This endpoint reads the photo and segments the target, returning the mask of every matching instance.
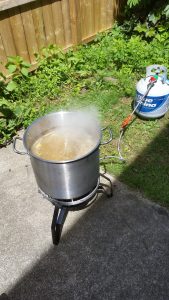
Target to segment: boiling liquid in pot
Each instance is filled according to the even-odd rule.
[[[32,145],[31,150],[32,153],[41,158],[47,160],[59,161],[63,161],[74,160],[88,153],[95,147],[96,143],[95,139],[93,139],[92,135],[83,130],[73,129],[64,128],[66,129],[53,129],[49,131],[36,140],[34,144]]]

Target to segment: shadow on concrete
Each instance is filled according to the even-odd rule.
[[[127,300],[135,299],[158,300],[163,299],[167,300],[169,295],[169,274],[168,270],[169,266],[169,215],[167,210],[150,203],[134,193],[120,183],[114,182],[114,198],[107,199],[103,196],[98,199],[86,212],[81,218],[67,233],[63,235],[59,245],[51,248],[23,278],[21,278],[9,294],[10,299],[15,300],[28,300],[34,299],[49,300],[59,299],[63,300],[72,299],[116,299]]]

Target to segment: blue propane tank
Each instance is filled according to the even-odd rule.
[[[169,80],[167,80],[167,68],[163,66],[159,65],[151,65],[146,68],[146,78],[141,79],[137,84],[136,87],[136,97],[134,105],[135,108],[138,104],[138,106],[136,109],[136,114],[144,118],[149,118],[147,119],[154,118],[158,118],[164,115],[168,111],[169,107]],[[155,76],[156,75],[157,80],[149,91],[147,95],[147,96],[144,97],[147,91],[151,76]],[[140,105],[139,101],[141,101]]]

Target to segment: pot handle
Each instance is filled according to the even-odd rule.
[[[26,152],[17,150],[16,147],[16,141],[19,140],[23,141],[24,140],[20,137],[17,136],[13,138],[13,151],[18,154],[23,155],[28,154],[26,150]]]
[[[108,144],[112,141],[113,137],[112,130],[107,126],[101,129],[101,131],[103,131],[108,130],[109,132],[109,140],[108,141],[104,141],[100,143],[100,145],[104,145]]]

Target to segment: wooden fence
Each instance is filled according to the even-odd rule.
[[[117,14],[120,0],[0,0],[0,60],[4,65],[7,60],[7,56],[13,56],[18,55],[22,57],[33,64],[35,61],[34,53],[36,53],[43,47],[52,44],[56,44],[65,49],[74,45],[87,42],[93,39],[96,34],[111,28]],[[0,69],[4,71],[3,64]]]

